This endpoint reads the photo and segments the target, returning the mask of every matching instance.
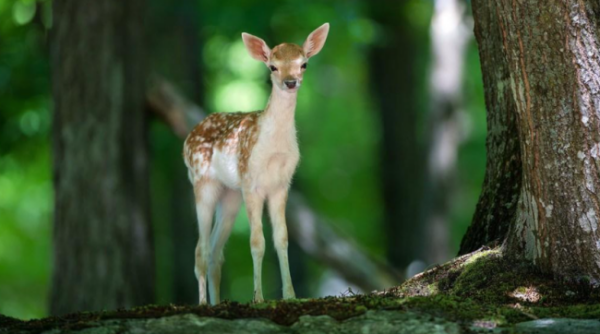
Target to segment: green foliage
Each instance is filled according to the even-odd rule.
[[[50,124],[49,72],[46,51],[46,32],[43,24],[32,24],[36,12],[42,22],[47,22],[48,3],[20,1],[0,1],[0,313],[24,318],[39,317],[46,314],[46,301],[51,261],[50,226],[52,191],[49,146],[48,140]]]

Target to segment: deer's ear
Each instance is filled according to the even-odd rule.
[[[328,34],[329,28],[329,23],[325,23],[310,34],[306,40],[303,45],[304,52],[307,58],[309,58],[315,55],[320,52],[324,45]]]
[[[269,59],[271,53],[271,49],[267,45],[264,40],[258,37],[246,33],[242,33],[242,37],[244,44],[251,56],[255,59],[266,63]]]

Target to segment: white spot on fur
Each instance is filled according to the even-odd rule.
[[[586,159],[585,158],[585,153],[581,151],[578,151],[577,156],[580,160]]]
[[[581,120],[583,123],[583,124],[587,125],[589,120],[590,119],[586,116],[583,116],[581,119]]]

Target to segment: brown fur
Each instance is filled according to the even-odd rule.
[[[283,43],[273,48],[271,57],[273,60],[277,60],[296,59],[300,57],[305,57],[304,53],[303,48],[298,45],[289,43]]]
[[[200,153],[203,165],[202,169],[209,167],[214,149],[218,149],[225,152],[236,152],[239,157],[239,173],[242,178],[247,172],[248,161],[252,150],[258,138],[258,120],[263,111],[245,113],[241,112],[231,113],[213,113],[195,127],[185,141],[183,156],[189,166],[195,169],[200,161],[194,159],[194,154]]]

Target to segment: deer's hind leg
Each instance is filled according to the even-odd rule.
[[[199,237],[195,253],[195,274],[198,281],[199,291],[199,303],[204,305],[207,301],[207,274],[208,264],[210,257],[210,236],[215,208],[218,201],[222,193],[223,187],[219,181],[204,177],[194,182],[194,189],[199,232]]]
[[[224,260],[223,249],[229,237],[237,215],[241,206],[242,198],[241,191],[227,188],[223,192],[223,194],[217,207],[217,215],[214,228],[212,232],[210,241],[211,251],[209,266],[208,268],[209,278],[208,284],[211,304],[215,305],[220,302],[220,292],[221,270]]]

